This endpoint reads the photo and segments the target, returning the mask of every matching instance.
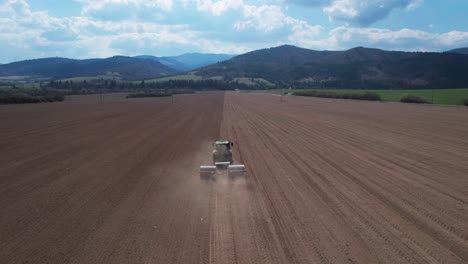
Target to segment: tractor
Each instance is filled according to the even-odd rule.
[[[234,144],[228,140],[220,140],[213,143],[213,148],[212,155],[213,165],[204,166],[200,166],[199,172],[200,174],[200,178],[204,180],[208,180],[215,179],[216,175],[223,174],[227,172],[227,176],[232,179],[232,178],[241,177],[245,176],[246,170],[243,164],[234,165],[233,162],[232,148]]]

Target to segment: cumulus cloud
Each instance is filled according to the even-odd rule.
[[[305,21],[293,18],[284,14],[280,6],[272,5],[263,5],[259,6],[245,6],[243,12],[243,17],[233,25],[236,30],[254,29],[258,31],[267,32],[284,28],[286,27],[287,31],[294,35],[302,35],[302,37],[310,37],[318,35],[323,29],[321,26],[314,26],[310,25]]]
[[[316,7],[322,7],[324,12],[328,15],[331,20],[343,21],[352,25],[367,26],[371,24],[387,17],[389,13],[396,9],[402,9],[400,10],[410,11],[415,9],[422,5],[424,0],[278,0],[281,2],[288,4]]]
[[[248,28],[253,28],[257,30],[266,31],[271,31],[278,28],[282,27],[284,24],[285,16],[281,10],[281,6],[269,5],[263,5],[258,7],[256,6],[245,6],[243,12],[243,19],[235,23],[234,28],[238,30]]]
[[[420,51],[435,51],[451,49],[462,46],[468,46],[468,32],[454,31],[440,34],[430,33],[424,31],[404,28],[400,30],[393,31],[388,29],[374,28],[361,28],[342,26],[330,31],[327,38],[319,39],[310,38],[306,39],[298,37],[293,40],[299,45],[310,48],[337,50],[349,49],[353,47],[360,46],[384,49],[393,50]]]
[[[196,0],[197,5],[197,9],[200,11],[207,11],[213,14],[218,16],[230,9],[238,9],[242,8],[244,4],[242,0],[220,0],[216,1],[208,0]]]
[[[83,8],[82,12],[86,14],[87,13],[96,10],[100,10],[110,5],[121,5],[133,7],[152,8],[157,7],[163,10],[170,10],[173,4],[173,0],[150,0],[152,1],[144,0],[78,0],[86,5]]]
[[[397,47],[408,46],[417,47],[420,49],[424,47],[420,46],[423,42],[426,46],[428,42],[433,42],[435,44],[439,36],[436,34],[431,34],[420,30],[404,29],[393,31],[388,29],[372,28],[363,28],[339,27],[330,32],[330,35],[337,39],[340,45],[355,46],[377,46],[382,47],[386,46]],[[368,45],[359,45],[364,43]]]
[[[231,10],[236,10],[242,12],[253,7],[258,9],[262,7],[266,8],[271,5],[248,5],[242,0],[138,0],[77,0],[84,4],[82,11],[83,15],[106,20],[117,20],[130,19],[143,20],[147,18],[151,20],[163,20],[165,12],[173,10],[175,6],[186,9],[195,8],[197,11],[206,12],[212,15],[220,16]],[[363,26],[367,26],[371,24],[387,17],[389,13],[396,9],[408,11],[413,10],[420,6],[424,0],[266,0],[259,3],[272,2],[281,5],[298,5],[314,7],[321,7],[324,12],[329,16],[330,20],[341,21],[354,25]]]
[[[55,17],[46,11],[32,10],[26,0],[0,0],[0,50],[9,51],[1,53],[0,62],[4,62],[41,57],[57,56],[77,58],[104,57],[116,55],[135,55],[139,54],[160,55],[176,55],[187,52],[208,52],[237,54],[260,48],[270,47],[280,44],[291,44],[303,47],[322,50],[327,49],[341,50],[360,46],[397,50],[441,51],[459,47],[468,46],[468,32],[456,31],[437,33],[405,28],[398,30],[392,30],[373,27],[355,21],[372,21],[386,15],[393,9],[412,10],[422,3],[422,0],[326,0],[309,1],[301,0],[263,0],[247,4],[240,0],[158,0],[154,1],[134,0],[81,0],[82,5],[81,15],[73,16]],[[314,6],[326,10],[332,19],[339,19],[345,21],[345,25],[326,31],[326,26],[310,24],[303,16],[300,20],[285,6],[289,4]],[[362,14],[370,10],[375,16]]]
[[[191,25],[194,30],[198,30],[210,33],[214,30],[222,31],[225,28],[229,27],[240,16],[245,5],[242,0],[172,0],[168,1],[167,8],[161,8],[161,5],[149,4],[152,1],[142,0],[131,1],[129,0],[108,0],[102,1],[84,0],[80,0],[84,5],[81,14],[94,20],[105,21],[123,22],[128,20],[142,22],[162,23],[174,25],[180,24]],[[168,0],[159,0],[160,3]]]
[[[28,3],[24,0],[10,0],[1,5],[0,6],[0,15],[10,21],[14,22],[14,24],[18,26],[36,28],[36,27],[47,28],[52,28],[60,24],[60,19],[51,18],[46,11],[40,11],[32,12]]]
[[[388,16],[391,11],[395,9],[399,9],[412,10],[422,4],[422,0],[333,0],[330,5],[326,6],[323,10],[328,14],[330,19],[344,21],[354,25],[367,26]]]
[[[0,50],[9,51],[2,53],[2,59],[8,61],[12,60],[18,57],[24,59],[33,57],[40,57],[45,55],[49,49],[53,49],[53,44],[47,37],[53,38],[53,32],[59,30],[67,28],[67,21],[49,16],[48,12],[44,11],[31,11],[29,4],[24,0],[9,0],[0,4],[0,15],[1,19],[0,34]],[[56,56],[53,52],[50,55]],[[47,34],[48,31],[52,34]]]
[[[162,13],[167,12],[172,10],[174,4],[173,0],[155,0],[151,1],[143,0],[78,0],[84,5],[80,13],[84,16],[91,17],[102,20],[112,20],[116,21],[132,19],[133,20],[143,21],[152,20],[158,20]]]
[[[451,31],[443,34],[440,34],[437,39],[437,43],[445,47],[454,47],[452,48],[461,47],[467,47],[468,45],[468,32],[455,31]]]
[[[317,38],[324,30],[322,26],[318,25],[313,26],[308,24],[307,22],[288,17],[285,22],[291,27],[291,34],[289,34],[288,39],[289,42],[294,43],[303,44],[309,42],[314,42]]]
[[[331,0],[279,0],[279,2],[282,2],[288,4],[292,4],[310,6],[320,6],[328,4],[330,4]]]
[[[74,17],[57,18],[52,16],[47,11],[32,11],[26,0],[8,0],[0,3],[0,45],[0,50],[9,50],[1,55],[0,61],[5,62],[42,57],[56,56],[77,58],[106,57],[119,54],[124,55],[149,54],[158,55],[178,55],[184,52],[216,52],[239,53],[250,50],[241,44],[222,40],[210,39],[206,32],[197,30],[183,24],[164,24],[157,21],[140,21],[131,19],[115,20],[101,19],[86,15]],[[91,3],[94,1],[86,1],[88,7],[87,12],[93,8],[99,8],[100,3]],[[108,7],[120,2],[125,6],[131,1],[105,1]],[[142,6],[144,1],[137,1],[131,5],[140,3]]]

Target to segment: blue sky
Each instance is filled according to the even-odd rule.
[[[239,54],[253,50],[287,44],[318,50],[343,50],[358,46],[407,51],[444,51],[455,48],[468,46],[468,0],[242,0],[35,0],[0,0],[0,63],[29,59],[55,56],[73,58],[101,58],[116,55],[176,55],[192,52]]]

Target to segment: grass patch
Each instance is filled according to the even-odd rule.
[[[121,78],[119,73],[115,72],[108,72],[105,74],[93,76],[77,77],[76,77],[64,79],[60,80],[63,82],[67,81],[80,82],[86,81],[89,82],[89,81],[112,80],[121,81]]]
[[[191,81],[189,80],[195,81],[202,80],[203,78],[199,76],[192,74],[186,74],[184,75],[178,75],[165,77],[154,79],[149,80],[145,80],[145,83],[160,82],[171,81],[178,80]],[[142,81],[134,81],[134,83],[139,83]]]
[[[157,92],[136,92],[130,93],[125,97],[128,98],[137,98],[154,97],[168,97],[173,95],[172,93],[159,91]]]
[[[468,106],[468,97],[464,99],[463,102],[464,106]]]
[[[378,101],[382,101],[381,97],[377,93],[368,91],[362,93],[350,92],[346,93],[342,93],[326,91],[317,91],[311,90],[313,91],[299,91],[293,92],[293,95],[302,96],[308,96],[326,98],[348,99],[361,100]]]
[[[468,87],[463,89],[445,89],[423,90],[377,90],[367,89],[363,90],[341,89],[284,89],[283,92],[287,93],[291,93],[307,91],[319,91],[323,92],[344,93],[353,93],[374,92],[381,96],[383,101],[388,101],[399,102],[402,97],[409,94],[420,97],[428,102],[435,104],[452,105],[464,105],[464,98],[468,98]],[[257,92],[281,93],[281,89],[276,89],[274,90],[258,90]]]
[[[60,94],[42,95],[33,95],[22,92],[13,92],[11,93],[4,93],[0,94],[0,104],[17,104],[34,103],[55,102],[59,102],[64,101],[65,97],[64,96]]]
[[[126,97],[127,98],[136,98],[155,97],[167,97],[172,96],[178,94],[188,94],[193,93],[195,92],[191,90],[181,89],[175,89],[173,90],[167,90],[147,91],[141,91],[129,93]]]
[[[222,76],[214,76],[213,77],[205,78],[208,80],[212,80],[221,81],[225,78]]]
[[[264,79],[260,78],[234,78],[233,80],[234,82],[238,81],[237,82],[251,86],[260,85],[269,87],[273,87],[274,85],[274,84]]]
[[[424,104],[428,104],[429,102],[423,98],[419,97],[420,96],[410,95],[406,95],[400,98],[400,102],[407,103],[413,103]]]

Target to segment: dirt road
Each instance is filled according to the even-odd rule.
[[[289,97],[282,103],[273,95],[222,93],[218,92],[177,97],[173,104],[168,98],[127,100],[118,95],[106,95],[101,104],[98,97],[75,97],[64,103],[11,106],[0,106],[0,263],[468,263],[468,110],[463,108],[437,107]],[[199,180],[197,170],[199,164],[210,164],[210,142],[220,137],[235,141],[235,161],[246,164],[249,172],[245,180],[205,182]]]

